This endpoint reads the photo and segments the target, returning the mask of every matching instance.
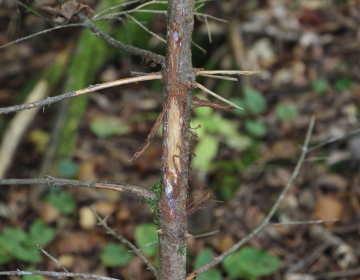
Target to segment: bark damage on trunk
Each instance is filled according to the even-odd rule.
[[[194,0],[169,0],[168,5],[167,44],[166,68],[162,71],[163,77],[165,104],[168,108],[163,121],[163,144],[162,167],[163,184],[162,197],[159,204],[161,215],[160,224],[163,234],[159,235],[159,262],[158,279],[163,280],[167,279],[176,280],[186,279],[186,239],[184,235],[187,231],[187,216],[186,211],[188,187],[189,165],[190,148],[189,143],[189,127],[193,82],[195,78],[193,71],[191,55],[191,46],[194,21]]]

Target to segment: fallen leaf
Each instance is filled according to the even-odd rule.
[[[317,203],[315,209],[315,216],[319,219],[323,220],[340,218],[344,210],[343,204],[335,197],[331,195],[320,195],[317,201]],[[336,222],[330,222],[332,223],[327,223],[327,225],[331,225],[335,223]]]
[[[337,174],[324,174],[317,179],[315,183],[316,186],[332,190],[339,191],[345,190],[348,184],[348,183],[345,178]]]
[[[62,4],[54,7],[46,6],[41,9],[48,11],[50,13],[54,14],[55,17],[63,17],[68,20],[67,21],[67,22],[71,20],[71,18],[79,12],[83,13],[84,15],[88,17],[94,11],[87,5],[81,4],[76,2],[76,0],[69,0]]]
[[[92,229],[96,227],[96,222],[97,224],[96,218],[92,211],[91,211],[89,207],[81,207],[79,211],[79,223],[82,228],[87,229]]]

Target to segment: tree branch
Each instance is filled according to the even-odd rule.
[[[269,223],[268,226],[287,226],[302,225],[306,225],[321,224],[325,223],[336,222],[340,221],[340,219],[329,219],[327,220],[317,220],[301,221],[285,222],[273,223]]]
[[[89,87],[75,91],[67,93],[53,97],[49,97],[46,99],[38,101],[25,104],[12,106],[0,109],[0,114],[7,114],[11,112],[15,112],[27,109],[31,109],[35,107],[41,107],[66,99],[75,97],[79,95],[95,91],[102,89],[111,87],[119,85],[127,84],[136,82],[149,80],[160,79],[162,78],[162,74],[155,73],[144,76],[134,77],[122,79],[106,83],[94,85],[90,85]]]
[[[44,184],[50,186],[62,186],[83,187],[92,188],[105,189],[135,194],[145,199],[155,199],[156,195],[150,191],[136,186],[119,184],[115,183],[107,183],[90,181],[86,181],[67,179],[56,178],[51,176],[46,176],[46,179],[4,179],[0,180],[0,185],[31,185]]]
[[[132,253],[133,253],[137,256],[143,261],[150,271],[152,271],[156,278],[157,274],[157,271],[152,265],[146,258],[143,254],[141,254],[140,250],[135,247],[131,242],[119,235],[107,225],[107,224],[92,208],[91,210],[97,219],[100,223],[108,232],[110,234],[115,238],[130,248]]]
[[[44,254],[59,266],[66,272],[68,272],[68,270],[54,257],[49,253],[43,249],[40,245],[37,244],[37,248],[42,251],[43,255]]]
[[[112,46],[127,53],[134,55],[139,56],[146,60],[151,60],[163,66],[164,66],[165,61],[165,57],[143,49],[138,48],[133,46],[127,45],[113,38],[104,32],[99,29],[92,21],[83,14],[80,11],[77,15],[82,23],[84,24],[84,26],[91,30],[94,34],[95,35],[103,40]]]
[[[30,35],[25,37],[20,38],[7,44],[0,46],[0,49],[4,48],[11,45],[30,39],[39,35],[45,34],[52,31],[63,28],[70,27],[82,27],[85,25],[81,23],[76,23],[74,24],[70,24],[57,26],[52,28],[41,31]]]
[[[238,106],[232,102],[216,94],[200,84],[196,82],[194,82],[193,86],[197,88],[199,88],[204,91],[223,101],[239,109],[243,109],[242,110],[244,109]]]
[[[308,150],[308,147],[314,125],[314,117],[312,117],[309,126],[304,144],[302,148],[302,153],[292,174],[287,184],[283,190],[268,214],[265,219],[261,222],[259,226],[254,229],[251,233],[234,245],[231,248],[212,260],[212,261],[191,273],[186,279],[190,280],[195,278],[209,269],[220,263],[229,255],[233,253],[257,235],[261,231],[271,223],[268,223],[278,209],[280,204],[284,199],[292,184],[296,178],[303,163]]]
[[[119,279],[108,277],[97,275],[85,273],[76,273],[62,272],[42,271],[22,271],[18,270],[16,271],[10,271],[0,272],[0,275],[13,275],[17,276],[28,275],[39,275],[56,277],[60,278],[62,277],[83,278],[87,279],[106,280],[119,280]]]

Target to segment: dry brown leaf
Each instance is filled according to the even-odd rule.
[[[87,5],[86,5],[79,3],[78,4],[76,0],[69,0],[62,4],[63,5],[58,5],[54,7],[46,6],[41,9],[48,11],[50,13],[54,14],[55,17],[63,17],[68,20],[67,21],[67,22],[71,20],[71,18],[79,12],[83,13],[84,15],[88,17],[94,11]]]
[[[324,174],[317,179],[315,183],[316,186],[332,190],[339,191],[345,190],[348,184],[347,180],[343,177],[337,174]]]
[[[79,231],[77,232],[68,232],[64,234],[59,238],[57,239],[56,246],[56,252],[59,254],[83,253],[92,251],[92,250],[100,245],[101,239],[97,235]]]
[[[319,219],[323,220],[332,219],[336,219],[340,218],[344,210],[344,206],[343,205],[339,199],[331,195],[320,195],[317,201],[317,203],[315,209],[315,216]],[[331,225],[335,223],[336,222],[331,222],[333,223],[327,223],[327,225]]]
[[[81,207],[79,211],[79,223],[82,228],[87,229],[93,229],[96,227],[97,221],[95,216],[89,207]]]

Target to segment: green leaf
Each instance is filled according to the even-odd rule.
[[[329,87],[329,83],[324,79],[318,79],[314,81],[312,85],[312,88],[316,93],[321,94],[327,91]]]
[[[41,246],[45,246],[49,244],[54,238],[55,234],[53,229],[47,226],[45,222],[41,219],[37,219],[31,224],[30,229],[30,237],[35,244],[39,244]]]
[[[71,160],[69,159],[64,159],[60,161],[59,162],[57,166],[57,173],[60,177],[65,178],[75,178],[79,171],[79,165]]]
[[[44,280],[44,277],[40,275],[24,275],[23,278],[23,280]],[[33,267],[29,267],[25,269],[27,270],[25,271],[33,271],[37,270]]]
[[[210,248],[206,248],[200,252],[196,257],[194,264],[194,268],[197,269],[210,262],[212,258],[212,251]],[[213,269],[210,269],[202,274],[195,279],[200,280],[209,280],[207,279],[216,280],[222,280],[222,277],[221,272]]]
[[[258,250],[252,247],[245,247],[239,251],[230,255],[224,260],[223,265],[225,270],[230,276],[233,279],[244,276],[248,279],[253,279],[262,276],[270,275],[276,272],[280,267],[280,260],[264,251]]]
[[[131,260],[132,256],[124,246],[119,244],[112,243],[109,243],[105,244],[103,252],[100,257],[101,259],[102,264],[107,267],[119,267],[127,265]]]
[[[278,119],[282,121],[289,121],[293,120],[297,118],[299,114],[298,110],[294,105],[286,103],[282,103],[277,105],[275,111]]]
[[[5,264],[11,261],[13,258],[9,251],[10,250],[6,247],[7,241],[4,237],[0,237],[0,265],[3,264]]]
[[[198,169],[203,172],[207,171],[210,167],[211,163],[218,153],[219,143],[213,136],[205,135],[201,138],[199,138],[199,140],[195,148],[194,153],[198,156],[193,159],[192,163],[192,167]]]
[[[41,256],[32,240],[29,237],[23,230],[16,228],[8,228],[4,230],[1,239],[3,244],[5,240],[5,245],[1,248],[8,252],[14,257],[22,261],[28,262],[37,263],[41,262]]]
[[[149,223],[147,224],[142,224],[136,227],[134,232],[136,243],[138,247],[142,247],[149,243],[157,241],[158,237],[157,233],[155,232],[159,229],[158,228],[155,224]],[[150,246],[148,247],[143,249],[142,251],[144,255],[151,257],[155,256],[157,252],[157,246]]]
[[[202,274],[195,279],[198,280],[222,280],[223,278],[221,272],[217,270],[211,269]]]
[[[347,89],[351,89],[355,84],[354,80],[351,79],[347,77],[339,77],[335,82],[334,86],[337,91],[341,92]]]
[[[124,135],[129,133],[130,129],[128,125],[124,123],[121,119],[115,117],[109,116],[104,116],[106,115],[102,116],[99,116],[90,122],[90,129],[93,133],[99,137],[105,137],[103,138],[109,137],[115,135]]]
[[[251,146],[252,142],[251,138],[247,136],[239,135],[235,135],[237,136],[230,137],[225,140],[226,144],[231,148],[232,148],[238,151],[243,151],[247,149]]]
[[[52,191],[47,195],[46,200],[53,206],[58,209],[61,213],[65,214],[69,214],[74,212],[76,207],[75,199],[68,193],[66,191],[62,190],[58,191],[54,189],[52,189]]]
[[[198,269],[204,265],[210,262],[212,258],[212,251],[210,248],[206,248],[201,251],[201,252],[197,254],[194,264],[194,268],[197,269]]]
[[[266,100],[262,94],[262,93],[251,87],[247,86],[243,89],[245,101],[246,106],[245,106],[248,110],[254,114],[260,114],[265,111],[267,107],[267,103]]]
[[[267,129],[266,125],[261,122],[257,121],[247,120],[245,122],[245,127],[248,133],[249,133],[254,136],[258,137],[262,137],[266,135],[267,131]]]

